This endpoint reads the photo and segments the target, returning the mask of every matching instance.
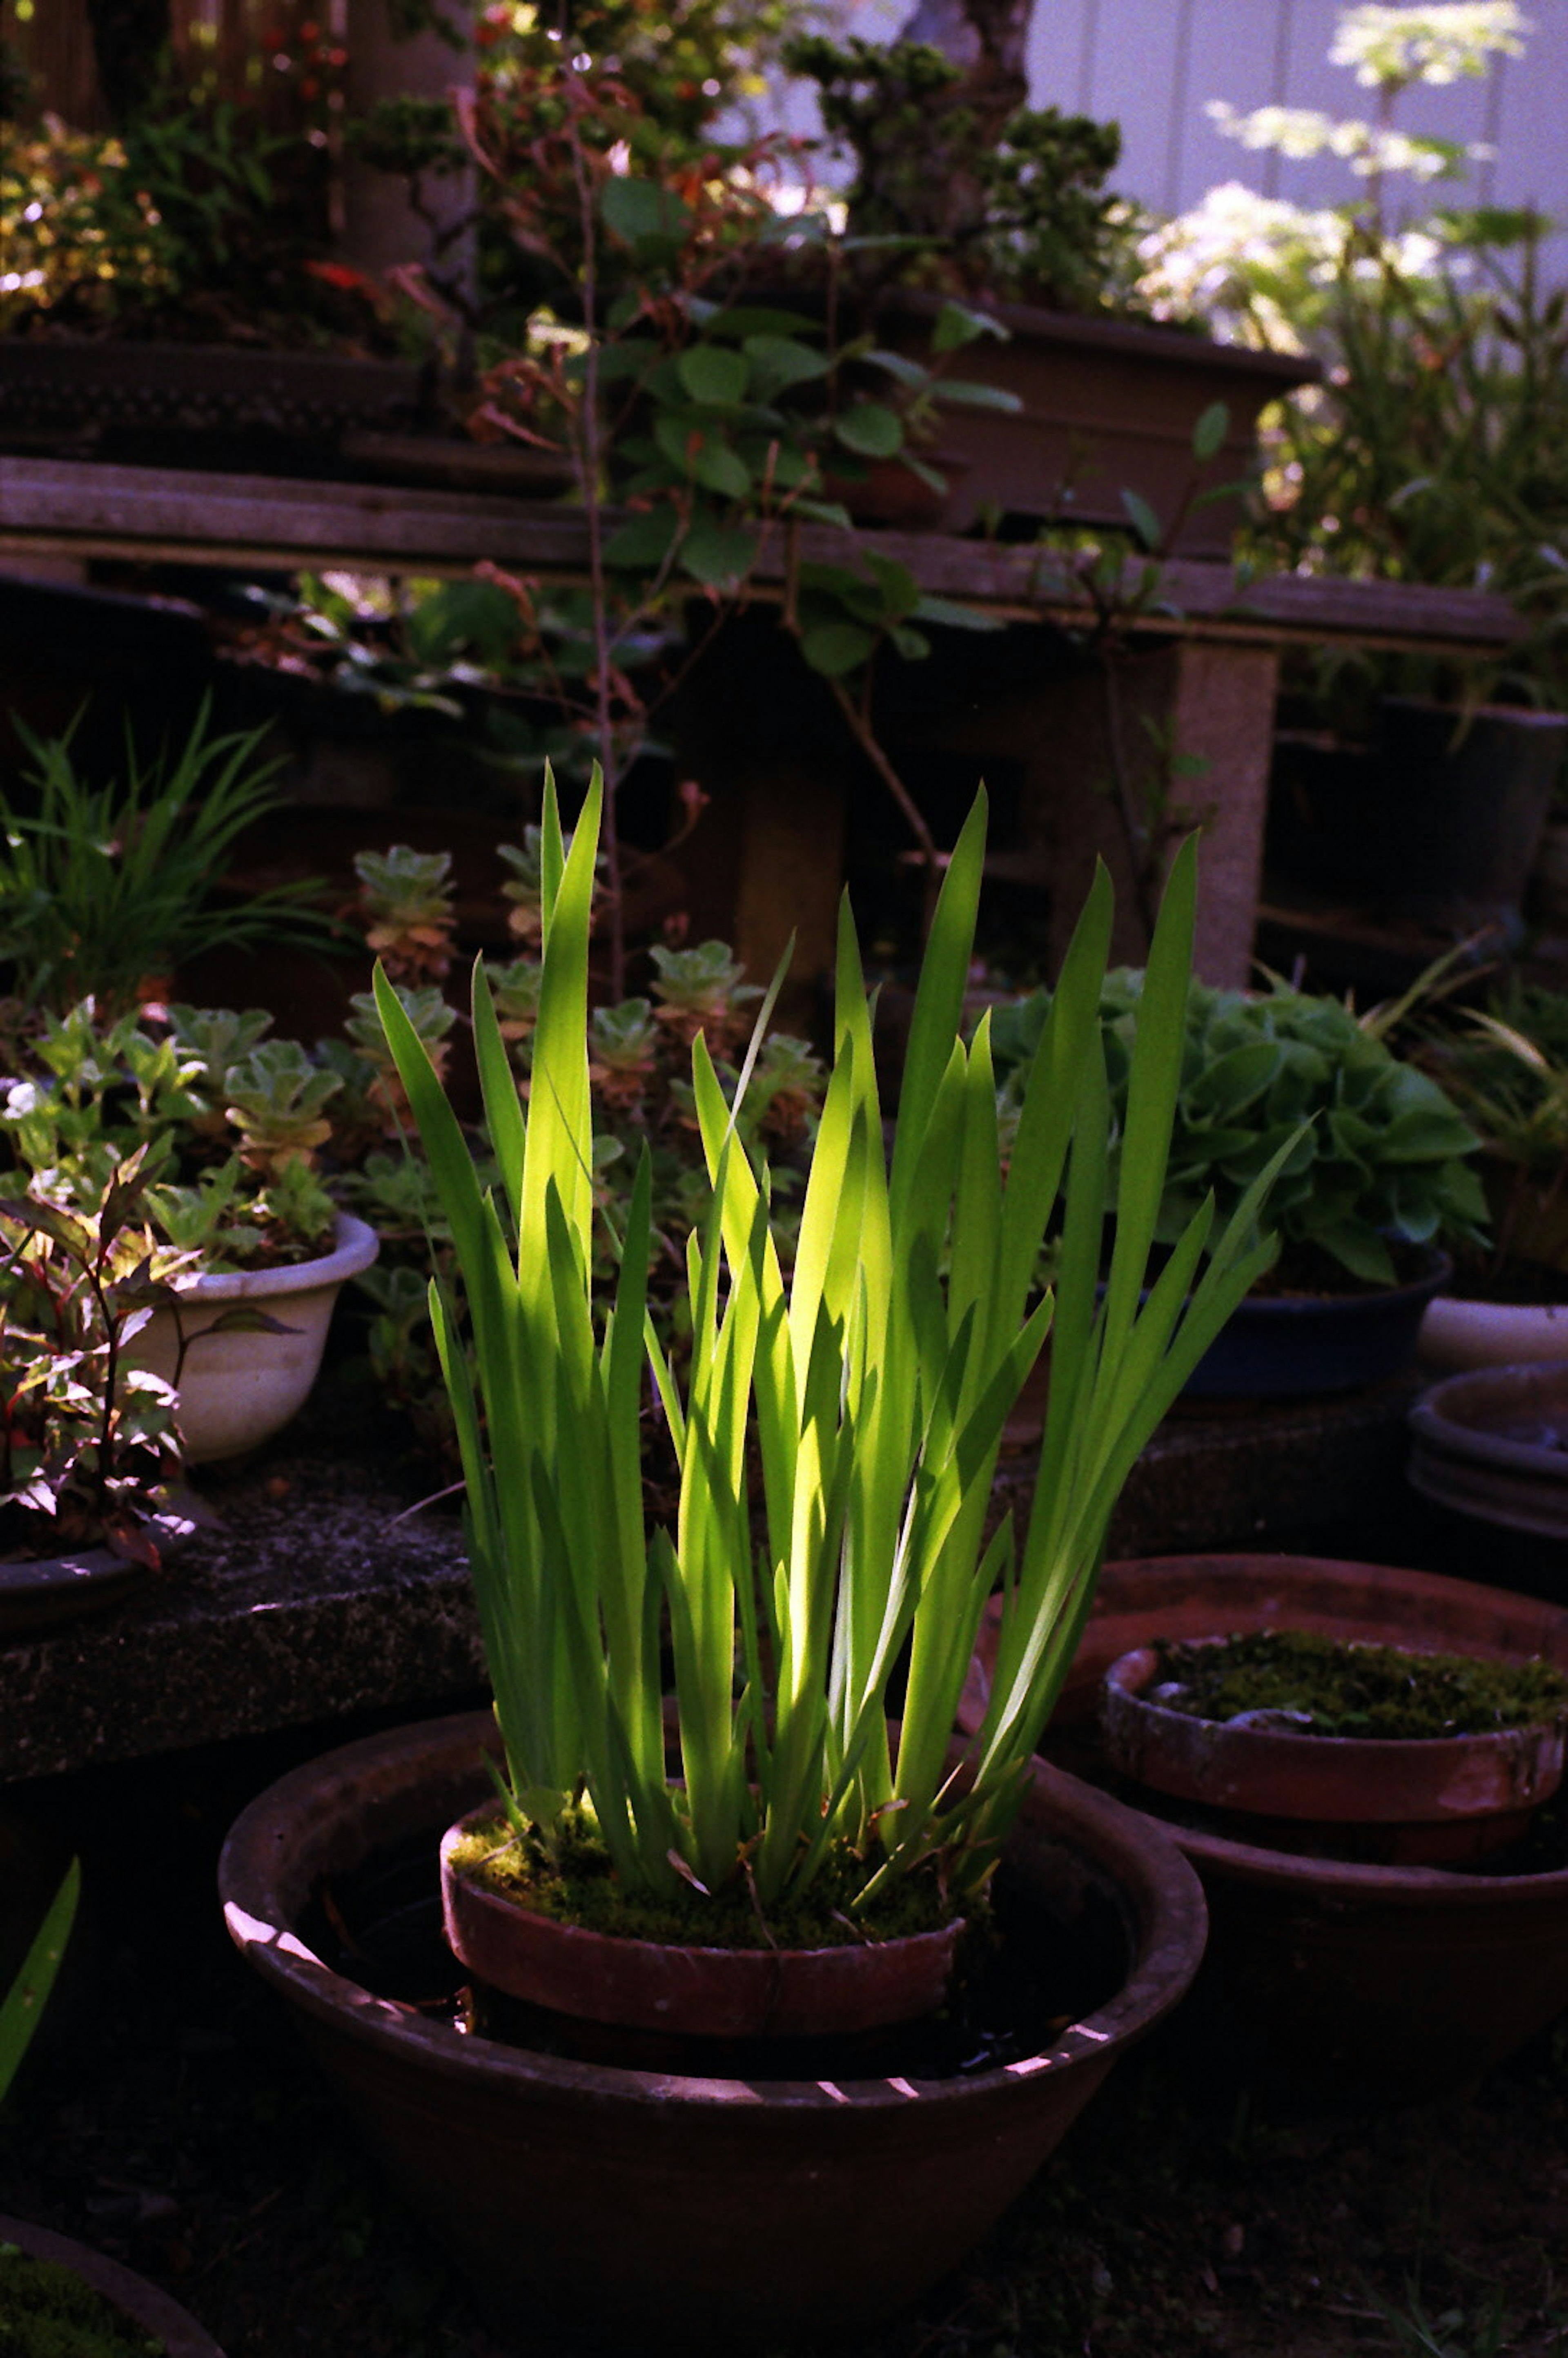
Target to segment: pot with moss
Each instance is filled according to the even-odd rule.
[[[1375,1027],[1337,1001],[1295,991],[1278,982],[1260,994],[1218,990],[1195,980],[1189,987],[1174,1128],[1155,1235],[1172,1240],[1212,1189],[1222,1213],[1233,1212],[1260,1168],[1282,1156],[1268,1212],[1281,1249],[1185,1385],[1188,1399],[1298,1398],[1368,1386],[1397,1375],[1412,1356],[1423,1313],[1452,1271],[1444,1245],[1482,1237],[1487,1204],[1470,1163],[1480,1141],[1433,1077],[1394,1055]],[[1018,1060],[1029,1054],[1050,1002],[1044,991],[997,1015],[993,1026],[1004,1128],[1013,1120]],[[1128,1075],[1124,1045],[1144,987],[1137,970],[1109,975],[1101,1001],[1115,1108],[1125,1108]]]
[[[525,1109],[481,977],[474,1028],[497,1184],[491,1191],[391,988],[378,985],[384,1019],[453,1238],[471,1327],[439,1284],[431,1303],[465,1464],[470,1552],[503,1758],[491,1848],[514,1855],[519,1885],[502,1903],[524,1926],[551,1902],[532,1882],[586,1843],[618,1904],[595,1927],[633,1968],[640,1943],[722,1953],[741,1924],[741,1979],[880,1977],[889,1938],[967,1921],[966,1958],[986,1953],[991,1895],[1113,1887],[1121,1875],[1056,1788],[1043,1799],[1041,1871],[1005,1866],[1033,1804],[1026,1765],[1096,1573],[1110,1504],[1140,1448],[1268,1252],[1252,1226],[1268,1174],[1199,1271],[1211,1219],[1202,1212],[1141,1300],[1173,1098],[1195,878],[1191,849],[1177,860],[1151,960],[1147,1021],[1136,1041],[1118,1253],[1099,1295],[1099,1214],[1109,1114],[1098,1007],[1112,909],[1102,875],[1071,951],[1004,1174],[987,1038],[966,1049],[959,1030],[983,857],[984,806],[971,814],[950,861],[925,959],[891,1164],[883,1152],[867,998],[849,910],[840,927],[836,1050],[786,1282],[771,1228],[768,1176],[749,1153],[699,1029],[691,1045],[693,1102],[708,1155],[708,1201],[686,1250],[690,1358],[677,1372],[647,1316],[651,1170],[642,1158],[602,1302],[596,1292],[587,1010],[589,918],[600,793],[596,781],[567,851],[550,791],[543,841],[544,955]],[[1177,1987],[1185,1940],[1136,1898],[1119,1963],[1060,2046],[1028,2035],[990,2090],[1014,2126],[957,2084],[926,2099],[924,2028],[876,2026],[873,2072],[855,2031],[765,2030],[737,2053],[705,1996],[689,2039],[650,2058],[638,2026],[588,2030],[571,2016],[585,1977],[529,2009],[520,2044],[446,2039],[341,1985],[309,1934],[309,1899],[386,1836],[416,1835],[430,1886],[440,1834],[492,1786],[471,1722],[338,1760],[257,1808],[236,1833],[224,1883],[232,1930],[258,1967],[287,1982],[365,2107],[401,2128],[398,2168],[492,2294],[502,2256],[489,2228],[410,2147],[430,2137],[437,2082],[469,2115],[494,2201],[530,2227],[525,2257],[505,2238],[505,2274],[552,2311],[584,2302],[604,2334],[655,2309],[671,2331],[741,2320],[762,2331],[871,2324],[946,2266],[1044,2153],[1065,2052],[1109,2053],[1096,2008],[1162,1950]],[[1004,1418],[1054,1317],[1055,1368],[1034,1518],[1022,1543],[985,1529]],[[985,1595],[1011,1567],[1022,1643],[968,1758],[950,1755],[950,1728]],[[587,2269],[579,2213],[655,2222],[633,2259],[606,2252]],[[716,2250],[708,2227],[730,2190],[786,2229]],[[1054,1290],[1034,1297],[1041,1237],[1060,1195],[1066,1205]],[[907,2198],[848,2194],[908,2147]],[[481,2024],[507,2002],[486,1952],[471,1973]],[[496,2117],[526,2087],[525,2116],[495,2161]],[[674,1473],[643,1491],[649,1424]],[[981,2195],[979,2149],[1004,2159]],[[585,2035],[610,2080],[582,2071]]]
[[[1557,1605],[1405,1567],[1257,1553],[1147,1559],[1107,1565],[1044,1748],[1047,1756],[1121,1796],[1170,1832],[1202,1877],[1211,1913],[1211,1942],[1195,2000],[1236,2052],[1356,2100],[1430,2096],[1463,2085],[1517,2049],[1568,2005],[1568,1827],[1560,1798],[1540,1806],[1526,1838],[1470,1864],[1368,1858],[1358,1828],[1318,1829],[1305,1848],[1302,1830],[1126,1782],[1108,1759],[1100,1730],[1100,1690],[1114,1662],[1137,1649],[1288,1628],[1328,1640],[1469,1659],[1509,1670],[1535,1661],[1568,1675],[1568,1613]],[[989,1703],[1000,1607],[989,1614],[958,1723],[976,1726]]]
[[[7,2217],[0,2217],[0,2331],[8,2358],[222,2358],[215,2342],[168,2296],[127,2269],[59,2234]],[[0,2002],[0,2104],[19,2070],[47,2004],[74,1920],[80,1887],[80,1866],[71,1862],[14,1981]]]
[[[786,60],[817,84],[825,126],[854,159],[848,232],[851,277],[863,283],[876,342],[916,368],[936,357],[943,452],[932,471],[946,481],[934,522],[953,534],[1001,517],[1128,528],[1128,492],[1159,521],[1170,553],[1225,559],[1244,511],[1237,484],[1257,467],[1256,423],[1263,406],[1318,373],[1316,362],[1294,354],[1246,350],[1137,316],[1135,212],[1104,185],[1120,157],[1119,126],[1028,105],[1022,62],[999,59],[994,25],[979,25],[963,64],[925,44],[806,37],[789,45]],[[1224,410],[1223,424],[1195,459],[1198,421]],[[979,324],[966,332],[955,321],[966,307]]]
[[[223,2358],[218,2345],[172,2298],[127,2268],[70,2239],[18,2221],[0,2216],[0,2316],[5,2321],[7,2352],[23,2358],[52,2358],[52,2353],[70,2352],[72,2358]]]
[[[1568,1678],[1541,1661],[1511,1664],[1339,1639],[1287,1628],[1143,1645],[1119,1657],[1105,1674],[1101,1727],[1108,1758],[1132,1784],[1251,1821],[1258,1838],[1285,1849],[1326,1846],[1357,1856],[1421,1863],[1459,1863],[1516,1844],[1562,1782]]]

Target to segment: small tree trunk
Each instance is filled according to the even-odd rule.
[[[908,129],[896,108],[889,114],[883,162],[866,177],[891,200],[885,215],[864,222],[869,230],[943,239],[958,256],[985,228],[988,202],[986,189],[973,168],[975,157],[995,147],[1011,118],[1028,100],[1024,49],[1033,0],[920,0],[897,38],[937,49],[960,69],[960,77],[930,109],[918,157],[908,154]],[[957,125],[950,141],[944,126],[953,118]]]
[[[103,100],[116,126],[122,124],[150,99],[161,62],[170,45],[172,35],[170,0],[88,0],[88,11],[98,79]]]

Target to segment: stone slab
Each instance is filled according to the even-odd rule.
[[[202,1488],[223,1521],[199,1532],[173,1562],[125,1602],[46,1632],[0,1641],[0,1780],[29,1779],[405,1704],[411,1714],[475,1698],[484,1678],[460,1524],[450,1501],[398,1522],[422,1479],[390,1439],[352,1449],[287,1436],[237,1472],[208,1468]]]
[[[21,1780],[373,1711],[406,1709],[411,1718],[482,1698],[484,1676],[459,1518],[450,1499],[400,1520],[432,1479],[389,1428],[327,1415],[318,1405],[314,1426],[284,1436],[239,1469],[204,1468],[201,1487],[223,1521],[200,1532],[164,1573],[126,1601],[45,1634],[0,1641],[0,1781]],[[1134,1470],[1113,1524],[1109,1553],[1124,1557],[1264,1545],[1375,1561],[1411,1561],[1400,1535],[1420,1526],[1405,1480],[1407,1407],[1420,1383],[1412,1376],[1343,1399],[1178,1413],[1168,1420]],[[1011,1505],[1022,1527],[1031,1495],[1033,1451],[1022,1430],[998,1479],[998,1506]]]

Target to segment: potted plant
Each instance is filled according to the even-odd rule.
[[[1563,1197],[1568,1175],[1568,1000],[1544,987],[1515,984],[1485,1010],[1471,1010],[1439,1030],[1430,1027],[1419,1051],[1483,1141],[1478,1166],[1490,1206],[1491,1243],[1459,1253],[1454,1278],[1429,1307],[1421,1330],[1421,1357],[1433,1369],[1445,1372],[1568,1357],[1568,1215]]]
[[[1150,242],[1145,292],[1167,316],[1202,317],[1245,343],[1314,352],[1325,365],[1325,383],[1284,403],[1271,439],[1268,494],[1241,545],[1257,560],[1313,573],[1503,591],[1519,609],[1519,637],[1497,658],[1463,663],[1394,653],[1308,654],[1286,673],[1292,719],[1276,769],[1271,854],[1281,880],[1309,891],[1346,894],[1391,916],[1459,933],[1489,922],[1517,938],[1522,891],[1564,745],[1563,506],[1556,460],[1564,425],[1563,307],[1541,264],[1542,216],[1470,200],[1457,183],[1486,151],[1405,127],[1400,105],[1411,89],[1486,77],[1495,59],[1522,56],[1530,25],[1510,0],[1459,10],[1340,9],[1329,59],[1377,93],[1375,118],[1340,120],[1311,109],[1210,107],[1220,129],[1252,149],[1344,158],[1354,177],[1346,202],[1306,210],[1229,182]],[[1400,203],[1399,190],[1414,183],[1421,200]]]
[[[1022,1767],[1071,1652],[1118,1487],[1145,1437],[1268,1253],[1252,1233],[1266,1172],[1199,1274],[1210,1219],[1200,1212],[1140,1308],[1175,1086],[1194,880],[1192,848],[1175,864],[1137,1045],[1112,1280],[1096,1305],[1108,1104],[1097,1004],[1111,910],[1101,877],[1042,1041],[1004,1186],[988,1040],[957,1041],[983,849],[983,806],[971,816],[950,866],[925,966],[890,1169],[884,1163],[865,995],[848,913],[841,932],[836,1051],[787,1289],[770,1237],[766,1194],[699,1036],[692,1073],[712,1197],[687,1253],[691,1338],[684,1379],[646,1328],[648,1161],[633,1187],[612,1303],[596,1312],[586,1008],[587,934],[600,797],[595,784],[567,853],[550,798],[544,825],[545,966],[525,1116],[482,984],[474,1020],[500,1188],[483,1191],[461,1130],[384,982],[382,1013],[450,1223],[474,1327],[471,1379],[448,1293],[431,1303],[463,1447],[470,1553],[506,1761],[499,1830],[460,1876],[484,1882],[486,1850],[570,1866],[586,1843],[613,1931],[556,1927],[568,1949],[664,1952],[659,1972],[739,1938],[741,1976],[784,1984],[835,1947],[878,1974],[891,1947],[979,1909],[1026,1790]],[[662,2324],[766,2316],[774,2329],[871,2320],[939,2271],[976,2223],[976,2187],[938,2231],[931,2201],[955,2199],[947,2140],[1007,2093],[924,2090],[907,2071],[861,2088],[846,2053],[800,2097],[791,2044],[751,2055],[745,2080],[670,2080],[617,2064],[572,2098],[575,2067],[488,2042],[383,2041],[374,2001],[349,1994],[299,1931],[308,1892],[388,1838],[462,1816],[486,1790],[468,1722],[339,1756],[255,1805],[232,1838],[223,1877],[232,1930],[257,1965],[287,1984],[396,2147],[396,2166],[493,2294],[492,2206],[543,2193],[523,2151],[581,2150],[596,2198],[643,2215],[649,2232],[582,2278],[580,2238],[549,2201],[550,2233],[524,2257],[532,2300],[622,2321],[654,2293]],[[984,1531],[1005,1412],[1053,1321],[1053,1388],[1035,1516],[1021,1546]],[[503,2096],[523,2110],[504,2185],[438,2185],[416,2046],[484,2138]],[[980,1607],[999,1577],[1017,1594],[1005,1679],[968,1760],[949,1759],[949,1730]],[[870,2269],[859,2208],[854,2268],[827,2212],[893,2135],[907,2162],[874,2211],[901,2223]],[[716,2247],[730,2200],[788,2211],[776,2266],[748,2247],[743,2287]],[[679,1504],[643,1520],[644,1347]],[[1037,1247],[1065,1174],[1066,1237],[1054,1292],[1034,1301]],[[1051,2140],[992,2116],[1010,2191]],[[889,1726],[890,1681],[907,1645],[902,1727]],[[1010,2087],[1052,2081],[1055,2059],[1018,2062]],[[510,1911],[522,1935],[549,1927],[528,1904]],[[915,2091],[895,2126],[882,2090]],[[753,1584],[752,1491],[765,1542]]]
[[[1217,1796],[1218,1806],[1162,1797],[1146,1784],[1124,1784],[1108,1762],[1098,1726],[1103,1682],[1116,1662],[1141,1649],[1286,1629],[1323,1641],[1467,1659],[1505,1674],[1533,1661],[1568,1671],[1568,1620],[1560,1605],[1403,1567],[1266,1553],[1151,1558],[1107,1566],[1044,1747],[1048,1757],[1125,1796],[1170,1832],[1203,1877],[1214,1929],[1200,1993],[1225,2036],[1265,2067],[1288,2069],[1316,2093],[1328,2085],[1357,2103],[1428,2097],[1469,2082],[1560,2014],[1567,1993],[1568,1873],[1556,1804],[1541,1812],[1530,1836],[1477,1865],[1368,1856],[1368,1827],[1292,1826]],[[989,1615],[959,1724],[975,1727],[988,1706],[1000,1606]]]
[[[104,1024],[92,998],[57,1017],[43,1011],[28,1037],[13,1041],[5,1120],[16,1194],[11,1213],[82,1244],[103,1206],[134,1241],[146,1290],[126,1364],[175,1388],[185,1461],[197,1464],[258,1445],[298,1411],[319,1370],[333,1303],[343,1282],[375,1259],[376,1236],[362,1221],[339,1211],[314,1166],[329,1128],[321,1110],[342,1084],[296,1044],[265,1040],[265,1014],[177,1007],[158,1020],[135,1009]],[[118,1178],[134,1156],[137,1184],[134,1221]]]
[[[1432,1076],[1396,1057],[1376,1028],[1337,1001],[1293,990],[1277,980],[1260,994],[1220,990],[1193,980],[1186,1000],[1181,1083],[1156,1238],[1173,1242],[1206,1193],[1230,1210],[1271,1158],[1281,1162],[1269,1208],[1281,1249],[1186,1386],[1192,1397],[1288,1397],[1369,1384],[1397,1371],[1413,1349],[1423,1310],[1451,1269],[1443,1245],[1479,1239],[1487,1217],[1486,1198],[1469,1161],[1480,1141]],[[1037,1036],[1050,997],[1040,992],[994,1018],[1004,1119],[1016,1102],[1016,1061]],[[1126,1103],[1125,1037],[1144,988],[1136,969],[1110,975],[1101,1001],[1116,1107]]]
[[[1256,1837],[1282,1849],[1332,1848],[1338,1855],[1457,1865],[1515,1845],[1562,1783],[1568,1679],[1543,1661],[1501,1662],[1285,1628],[1155,1642],[1127,1651],[1105,1673],[1101,1731],[1108,1757],[1119,1773],[1165,1797],[1247,1818]]]
[[[170,2298],[127,2269],[73,2242],[19,2221],[0,2216],[0,2308],[10,2349],[20,2358],[69,2350],[103,2352],[106,2358],[222,2358],[215,2344]],[[11,1988],[0,2003],[0,2105],[5,2102],[42,2017],[74,1920],[80,1891],[80,1866],[73,1859]]]
[[[9,1630],[36,1626],[113,1598],[159,1567],[164,1553],[192,1529],[169,1495],[180,1465],[171,1386],[133,1363],[134,1345],[160,1291],[149,1273],[140,1155],[124,1163],[114,1163],[95,1195],[81,1189],[70,1210],[20,1196],[0,1200],[0,1354],[5,1365],[5,1411],[0,1425],[0,1526],[4,1531],[0,1614]]]
[[[1255,425],[1262,406],[1317,371],[1310,359],[1218,345],[1202,334],[1154,323],[1138,295],[1140,215],[1104,188],[1120,151],[1119,126],[1028,106],[1020,59],[1008,71],[978,6],[963,62],[921,42],[804,38],[786,49],[786,59],[817,84],[826,128],[850,149],[856,171],[848,200],[850,244],[864,240],[861,272],[873,281],[871,318],[894,349],[919,348],[948,297],[981,306],[989,330],[968,343],[964,371],[993,397],[943,416],[937,469],[954,461],[948,492],[935,521],[950,532],[1008,514],[1048,523],[1128,527],[1127,494],[1173,529],[1173,554],[1227,558],[1242,512],[1235,482],[1256,466]],[[1194,471],[1194,432],[1217,403],[1228,413],[1225,428]]]
[[[25,87],[0,156],[0,234],[9,263],[0,297],[0,435],[61,436],[66,451],[80,454],[83,433],[153,462],[263,465],[351,435],[404,431],[431,422],[433,384],[380,289],[361,273],[330,260],[328,126],[338,126],[341,54],[313,27],[308,54],[281,55],[293,91],[315,93],[287,130],[267,118],[257,75],[225,92],[207,58],[190,72],[171,49],[148,44],[136,74],[114,95],[114,128],[87,130],[65,122]]]

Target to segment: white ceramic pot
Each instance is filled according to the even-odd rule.
[[[1424,1366],[1445,1374],[1492,1366],[1506,1366],[1568,1358],[1568,1303],[1513,1305],[1439,1294],[1427,1307],[1419,1334],[1418,1357]]]
[[[237,1455],[273,1437],[302,1407],[319,1368],[332,1310],[342,1283],[375,1260],[380,1240],[367,1223],[340,1214],[335,1249],[330,1254],[290,1266],[200,1277],[183,1290],[182,1325],[189,1342],[181,1378],[178,1419],[188,1463],[199,1464]],[[131,1347],[134,1363],[173,1381],[178,1351],[174,1314],[160,1310]],[[286,1332],[216,1325],[225,1314],[242,1306],[256,1309],[279,1321]]]

